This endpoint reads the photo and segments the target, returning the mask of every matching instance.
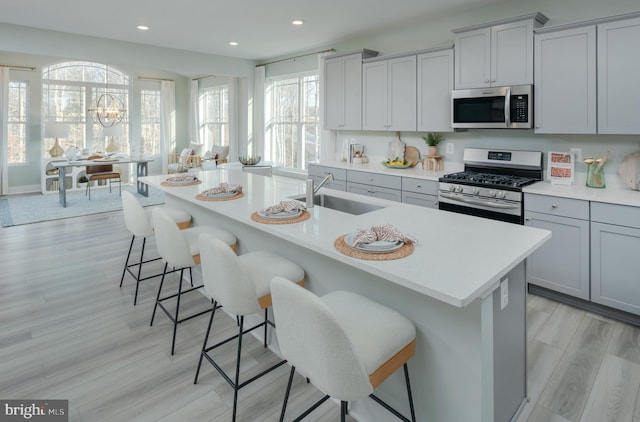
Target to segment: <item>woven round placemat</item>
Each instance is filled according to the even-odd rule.
[[[290,224],[299,222],[304,221],[310,218],[310,214],[308,211],[304,210],[300,215],[294,218],[288,219],[270,219],[264,218],[259,215],[257,211],[251,214],[251,219],[257,222],[267,224]]]
[[[244,196],[242,192],[241,192],[237,194],[237,195],[229,197],[208,197],[201,194],[196,195],[196,199],[200,200],[201,201],[224,201],[235,200],[243,197]]]
[[[414,249],[414,245],[410,243],[406,243],[399,249],[393,252],[387,253],[368,253],[357,250],[350,247],[343,241],[346,235],[342,235],[334,241],[334,248],[345,255],[356,258],[366,260],[373,260],[377,261],[392,260],[403,258],[411,254]]]
[[[186,184],[175,184],[169,183],[165,181],[161,182],[162,187],[163,186],[174,187],[178,187],[191,186],[199,184],[203,183],[202,182],[201,180],[197,180],[193,182]]]

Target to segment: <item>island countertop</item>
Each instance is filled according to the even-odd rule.
[[[323,255],[456,307],[465,307],[476,299],[485,297],[498,287],[500,278],[525,259],[552,235],[544,230],[374,198],[322,188],[319,193],[380,205],[384,208],[361,215],[353,215],[318,206],[311,208],[311,219],[293,224],[264,224],[251,220],[251,214],[293,196],[305,194],[305,182],[285,177],[266,177],[234,170],[214,170],[197,173],[200,184],[188,186],[162,186],[168,175],[140,177],[140,181],[176,197]],[[418,239],[413,253],[405,258],[385,261],[360,260],[345,255],[335,249],[334,242],[340,236],[365,228],[390,222],[404,233]],[[243,198],[225,201],[201,201],[195,198],[198,193],[222,183],[240,183],[243,187]]]

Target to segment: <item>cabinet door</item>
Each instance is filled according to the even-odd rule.
[[[451,92],[453,88],[454,63],[452,50],[422,54],[417,57],[417,131],[449,132],[453,130],[451,126]]]
[[[343,125],[341,129],[346,130],[362,130],[362,54],[359,53],[343,57],[343,67],[344,83],[343,90],[344,94],[343,119]]]
[[[600,223],[591,223],[592,244],[591,249],[591,301],[628,312],[640,315],[640,263],[635,252],[640,251],[640,229]]]
[[[330,59],[325,59],[323,64],[325,80],[324,89],[324,128],[328,130],[334,129],[335,130],[342,129],[343,121],[344,98],[343,65],[343,61],[341,57]]]
[[[490,68],[491,28],[484,28],[457,34],[455,38],[455,89],[461,89],[485,87],[490,86]]]
[[[388,85],[388,118],[389,130],[398,131],[416,131],[417,88],[416,71],[417,73],[416,60],[416,55],[389,60],[387,61]]]
[[[372,196],[371,187],[370,185],[365,185],[356,183],[348,182],[347,181],[346,187],[347,192],[354,193],[367,196]]]
[[[363,115],[362,128],[365,130],[389,130],[389,124],[387,118],[388,97],[387,82],[387,65],[386,61],[375,61],[377,62],[365,63],[363,66],[363,95],[362,104]]]
[[[501,86],[531,84],[533,83],[533,21],[521,21],[492,27],[491,34],[491,77],[490,81],[492,86]]]
[[[592,134],[596,133],[596,32],[594,26],[585,27],[535,35],[535,133],[575,133]]]
[[[437,209],[438,205],[437,196],[433,195],[423,194],[411,192],[406,192],[402,191],[402,202],[405,203],[411,204],[433,209]]]
[[[640,90],[640,18],[635,18],[598,25],[597,31],[598,45],[598,133],[609,134],[640,134],[640,101],[638,97]]]
[[[401,202],[402,197],[401,192],[402,191],[393,189],[375,186],[370,187],[371,196],[384,199],[399,202]]]
[[[590,291],[589,286],[589,221],[532,212],[525,212],[525,225],[552,231],[552,237],[528,258],[526,268],[527,282],[556,291],[583,299],[589,300]]]

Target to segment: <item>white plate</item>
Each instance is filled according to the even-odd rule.
[[[189,180],[172,180],[168,179],[165,181],[169,184],[176,185],[184,185],[191,184],[197,182],[197,179]]]
[[[222,193],[217,193],[201,194],[204,196],[210,198],[225,198],[232,197],[238,195],[238,192],[220,192]]]
[[[258,215],[263,218],[276,220],[277,219],[291,219],[296,218],[302,214],[302,210],[294,210],[290,212],[283,212],[275,214],[266,214],[265,215],[264,210],[260,210],[259,212],[258,210]]]
[[[366,244],[359,244],[354,247],[354,239],[357,233],[352,233],[344,237],[344,242],[350,247],[357,250],[370,253],[389,253],[397,250],[401,248],[405,243],[401,241],[392,242],[388,241],[376,241]]]

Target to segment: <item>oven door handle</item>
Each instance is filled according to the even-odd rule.
[[[471,204],[484,206],[492,208],[505,209],[515,209],[520,208],[520,204],[513,204],[513,205],[480,200],[468,198],[441,192],[440,194],[442,197],[457,201]]]

